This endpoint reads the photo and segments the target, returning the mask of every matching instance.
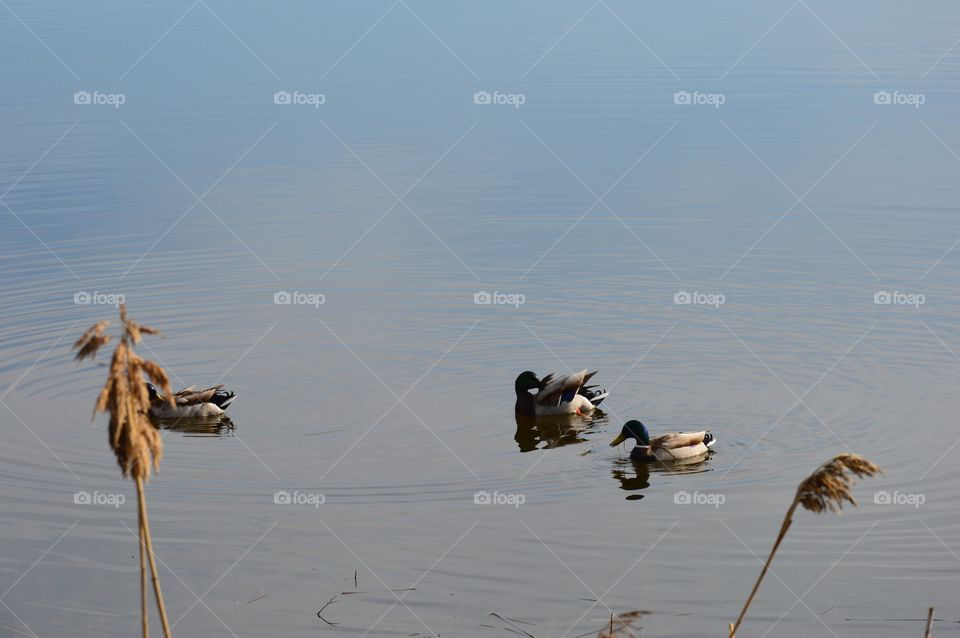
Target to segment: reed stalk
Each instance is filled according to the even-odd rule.
[[[816,471],[801,482],[781,524],[780,530],[760,573],[735,623],[728,624],[729,638],[734,638],[769,568],[776,553],[792,524],[794,513],[801,504],[805,509],[818,513],[828,510],[840,513],[844,502],[857,506],[851,491],[853,480],[851,474],[861,477],[875,475],[882,472],[878,466],[858,455],[850,453],[846,453],[837,456],[820,466]]]
[[[139,553],[140,565],[140,593],[142,634],[143,638],[149,638],[149,626],[148,613],[147,590],[146,561],[144,531],[142,524],[138,524]]]

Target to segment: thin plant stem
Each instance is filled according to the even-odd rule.
[[[928,616],[926,624],[925,634],[925,638],[931,638],[932,632],[932,625],[934,618],[933,619],[934,612],[934,608],[930,607],[928,611]]]
[[[145,546],[151,570],[151,576],[157,604],[163,630],[163,638],[172,638],[160,585],[152,543],[142,478],[138,476],[135,479],[137,488],[139,515],[144,534]]]
[[[779,534],[757,579],[735,623],[730,626],[730,638],[734,638],[737,630],[741,624],[744,617],[758,590],[761,583],[767,572],[776,552],[787,533],[792,523],[792,517],[799,503],[799,493],[791,504],[784,518]]]
[[[140,581],[141,608],[142,626],[142,634],[143,638],[149,638],[149,625],[147,593],[146,556],[144,542],[144,530],[142,524],[142,520],[138,526],[139,534]]]

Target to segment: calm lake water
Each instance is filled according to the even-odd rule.
[[[4,149],[0,163],[0,420],[0,636],[131,636],[139,629],[135,494],[107,448],[105,418],[88,418],[106,371],[103,362],[74,364],[69,346],[90,323],[116,315],[111,296],[123,295],[134,318],[165,331],[139,351],[166,366],[177,386],[226,383],[240,395],[229,411],[233,427],[165,431],[162,470],[148,487],[151,521],[175,636],[594,636],[614,612],[645,610],[640,636],[722,636],[746,597],[798,482],[824,460],[849,449],[879,463],[887,476],[857,484],[860,506],[836,515],[800,512],[740,633],[752,636],[921,636],[928,605],[955,621],[960,554],[957,387],[960,378],[960,220],[958,216],[960,16],[954,3],[697,2],[645,7],[624,1],[439,3],[416,0],[312,3],[33,3],[16,0],[0,8],[0,127]],[[595,421],[517,421],[512,380],[522,370],[567,372],[589,367],[612,393]],[[684,467],[636,466],[608,444],[627,418],[640,418],[655,432],[709,428],[719,441],[708,461]],[[514,504],[474,504],[479,491]],[[284,290],[298,303],[274,304]]]

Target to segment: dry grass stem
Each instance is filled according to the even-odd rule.
[[[840,513],[845,502],[858,506],[852,494],[853,476],[860,478],[883,474],[878,466],[858,455],[851,453],[844,453],[833,458],[819,467],[809,476],[801,482],[783,520],[778,536],[762,569],[735,623],[728,625],[729,637],[734,638],[736,633],[766,574],[774,556],[790,527],[797,507],[802,505],[805,509],[818,513],[828,510]]]

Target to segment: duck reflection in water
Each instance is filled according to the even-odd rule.
[[[583,435],[593,433],[607,422],[607,416],[598,410],[589,417],[574,415],[541,416],[535,417],[515,414],[516,426],[515,439],[521,452],[528,452],[538,449],[549,449],[588,441]]]
[[[619,482],[621,490],[632,492],[639,492],[649,487],[651,474],[670,475],[705,472],[710,471],[709,464],[709,457],[688,458],[671,461],[646,461],[633,459],[629,456],[614,459],[611,473],[613,478]],[[634,493],[627,496],[625,500],[638,500],[645,498],[643,494]]]
[[[222,437],[231,434],[236,427],[233,421],[225,415],[207,417],[195,417],[163,418],[151,417],[151,421],[157,429],[177,431],[188,437]]]

